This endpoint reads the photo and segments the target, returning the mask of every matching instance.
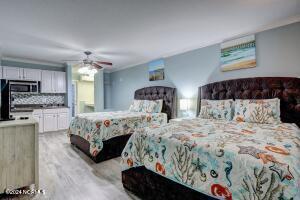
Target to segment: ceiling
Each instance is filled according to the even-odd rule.
[[[226,39],[268,28],[300,20],[300,0],[183,0],[48,0],[9,0],[0,2],[0,44],[2,56],[6,57],[26,59],[48,62],[55,64],[62,63],[62,60],[83,58],[82,51],[89,50],[97,54],[97,56],[114,63],[113,69],[124,68],[162,57],[168,56],[216,43]]]

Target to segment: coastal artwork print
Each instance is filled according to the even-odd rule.
[[[256,67],[256,52],[255,35],[251,35],[249,36],[248,36],[233,40],[225,42],[221,44],[221,70],[224,71],[229,71],[233,70],[249,68]]]
[[[153,61],[148,64],[149,77],[149,81],[164,80],[164,62],[161,58],[160,60]]]

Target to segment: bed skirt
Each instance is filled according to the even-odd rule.
[[[134,168],[122,171],[122,179],[123,187],[136,195],[142,199],[149,200],[158,200],[160,199],[177,200],[187,199],[192,200],[216,200],[216,199],[208,196],[175,182],[168,179],[149,170],[144,167],[138,167]]]
[[[103,141],[103,148],[95,157],[90,154],[90,144],[88,141],[81,137],[76,135],[70,135],[70,143],[74,145],[93,160],[94,162],[99,163],[99,162],[107,160],[121,156],[121,154],[127,142],[131,135],[132,134],[126,134],[128,135],[123,135],[115,137],[105,141]]]

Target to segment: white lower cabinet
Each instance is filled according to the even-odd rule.
[[[57,123],[58,130],[64,130],[68,128],[69,126],[69,119],[68,121],[69,116],[68,115],[70,114],[66,113],[58,113],[57,117],[58,115],[57,119],[58,125]]]
[[[43,114],[44,128],[44,132],[56,131],[57,129],[57,114],[53,113],[45,113]]]
[[[57,109],[52,109],[36,110],[33,112],[33,116],[39,123],[39,131],[40,133],[44,132],[48,132],[60,130],[64,130],[68,128],[69,126],[69,109],[67,108],[61,108]]]

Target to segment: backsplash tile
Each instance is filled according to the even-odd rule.
[[[60,94],[12,94],[12,104],[15,105],[34,104],[64,104],[64,95]]]

